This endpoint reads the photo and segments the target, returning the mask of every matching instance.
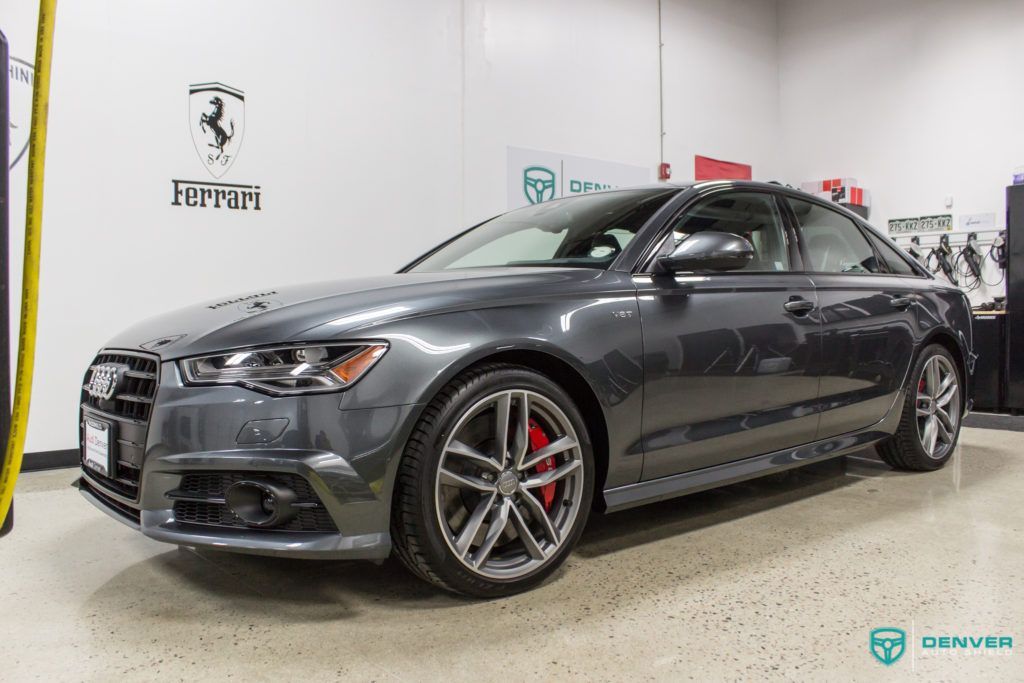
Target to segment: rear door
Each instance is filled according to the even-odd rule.
[[[786,196],[784,200],[796,225],[804,263],[817,291],[822,325],[820,379],[820,421],[816,438],[827,438],[866,427],[882,419],[895,401],[906,375],[913,354],[916,324],[915,303],[915,278],[904,273],[892,272],[902,264],[911,275],[914,269],[899,259],[890,266],[887,258],[877,251],[872,236],[851,218],[822,203]]]
[[[813,441],[817,426],[815,407],[818,392],[819,332],[816,297],[811,279],[800,272],[799,254],[774,192],[728,190],[715,192],[697,200],[673,220],[659,252],[667,252],[696,231],[717,230],[745,236],[755,246],[755,259],[742,271],[705,274],[640,274],[636,275],[644,343],[645,388],[642,424],[645,456],[643,478],[647,480],[724,463]]]

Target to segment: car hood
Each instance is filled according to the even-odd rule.
[[[263,289],[217,298],[143,321],[119,334],[107,344],[107,348],[138,349],[157,354],[166,360],[248,346],[360,336],[372,337],[374,328],[384,323],[435,313],[504,305],[515,300],[558,292],[564,292],[599,278],[604,271],[573,268],[490,268],[431,273],[405,273]]]

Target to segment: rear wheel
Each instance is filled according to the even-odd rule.
[[[895,468],[922,471],[938,469],[951,457],[959,436],[962,409],[961,377],[955,360],[946,348],[938,344],[932,344],[923,350],[915,365],[898,429],[892,437],[879,445],[877,449],[883,460]]]
[[[417,575],[448,590],[479,597],[495,597],[523,591],[541,582],[565,560],[580,535],[590,510],[594,479],[592,447],[581,414],[564,390],[546,377],[521,366],[490,364],[467,371],[443,389],[424,411],[399,466],[392,517],[392,536],[398,557]]]

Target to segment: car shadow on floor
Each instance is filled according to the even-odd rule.
[[[908,473],[897,472],[881,461],[872,447],[850,455],[800,467],[738,483],[605,515],[597,514],[592,516],[575,552],[585,557],[594,557],[696,531],[803,500],[852,485],[867,476],[904,476]]]
[[[353,597],[376,603],[399,603],[408,608],[419,606],[435,608],[462,603],[463,599],[438,590],[410,574],[395,557],[378,564],[366,561],[322,560],[299,560],[291,558],[249,555],[200,549],[182,548],[176,552],[160,556],[166,563],[164,570],[175,573],[198,589],[223,595],[226,590],[247,597],[257,596],[260,601],[316,607],[312,615],[303,607],[303,619],[331,619],[343,616],[329,606],[342,607]],[[211,577],[211,573],[220,574],[218,578]]]

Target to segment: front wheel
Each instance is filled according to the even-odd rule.
[[[566,559],[586,523],[593,495],[594,469],[592,448],[583,418],[569,395],[550,379],[524,367],[505,364],[488,364],[469,370],[445,387],[427,406],[408,443],[399,467],[392,513],[392,538],[399,559],[418,576],[448,590],[477,597],[497,597],[523,591],[540,583]]]
[[[899,426],[894,435],[877,446],[877,451],[884,461],[894,468],[921,471],[933,470],[942,467],[951,457],[958,439],[961,424],[962,402],[961,377],[955,360],[949,351],[940,344],[933,344],[923,349],[914,366]]]

